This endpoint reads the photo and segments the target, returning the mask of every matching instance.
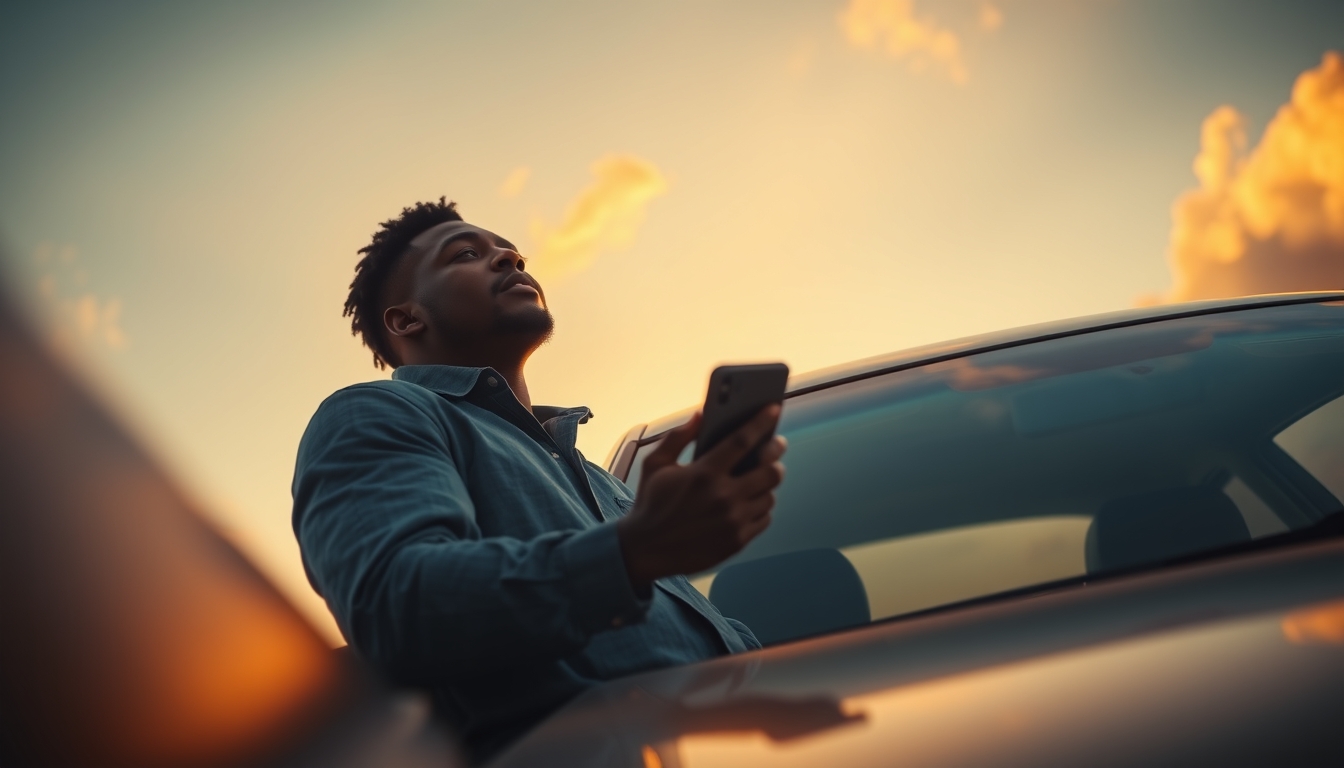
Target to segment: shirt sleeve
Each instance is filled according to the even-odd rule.
[[[763,647],[750,628],[743,623],[735,619],[728,617],[723,617],[729,626],[740,636],[746,646],[747,650],[759,650]]]
[[[383,386],[361,386],[339,391],[320,406],[301,441],[295,475],[293,523],[310,581],[327,602],[346,638],[359,654],[395,679],[424,683],[522,671],[531,663],[553,662],[580,649],[594,633],[644,620],[651,603],[634,595],[612,523],[583,530],[550,532],[529,540],[482,536],[445,429],[413,401]]]

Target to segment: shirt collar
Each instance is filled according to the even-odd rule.
[[[392,379],[412,383],[442,394],[454,397],[464,397],[474,389],[483,375],[498,377],[503,382],[502,377],[490,367],[468,367],[444,365],[404,365],[394,369]],[[580,424],[587,422],[593,415],[590,409],[582,406],[570,408],[535,404],[532,410],[539,422],[544,423],[556,417],[575,413]]]
[[[492,369],[443,365],[404,365],[395,369],[391,375],[394,380],[406,381],[449,396],[458,397],[464,396],[472,390],[483,373],[488,371],[497,376]]]
[[[583,424],[593,417],[592,410],[584,406],[572,407],[564,407],[540,405],[534,405],[532,410],[536,418],[544,424],[555,418],[573,415],[578,419],[577,423]]]

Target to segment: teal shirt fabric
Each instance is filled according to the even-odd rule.
[[[437,707],[477,757],[489,755],[575,695],[600,682],[628,674],[761,647],[745,625],[722,616],[683,576],[657,580],[650,595],[636,595],[629,581],[613,523],[633,506],[633,495],[623,483],[582,456],[575,446],[578,426],[592,416],[587,408],[522,407],[500,374],[488,368],[402,366],[389,381],[363,383],[337,391],[319,406],[300,443],[293,486],[293,523],[310,583],[322,595],[355,653],[393,681],[429,690]]]

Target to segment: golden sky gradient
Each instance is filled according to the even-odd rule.
[[[289,525],[289,485],[298,438],[317,404],[338,387],[379,376],[339,313],[356,260],[377,224],[417,200],[453,198],[467,219],[521,244],[557,316],[557,337],[534,358],[527,377],[538,402],[592,406],[597,417],[580,431],[580,449],[599,462],[627,427],[699,401],[708,371],[722,361],[783,359],[797,372],[949,338],[1161,300],[1270,289],[1340,287],[1341,73],[1344,9],[1332,2],[1164,1],[793,0],[656,4],[463,0],[456,2],[101,3],[65,1],[0,10],[0,237],[9,284],[47,333],[234,540],[334,638],[322,605],[307,587]]]

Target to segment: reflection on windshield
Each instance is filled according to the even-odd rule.
[[[1306,470],[1338,499],[1344,499],[1344,427],[1344,398],[1336,398],[1306,415],[1282,431],[1274,438],[1274,442]],[[1321,340],[1317,338],[1309,340],[1315,349]],[[1344,355],[1344,349],[1336,345],[1332,348]]]
[[[1099,339],[1103,334],[1093,334],[1057,340],[1051,343],[955,359],[929,367],[930,372],[946,372],[949,386],[956,391],[977,391],[1069,374],[1118,367],[1142,361],[1149,362],[1206,348],[1212,343],[1212,334],[1207,328],[1197,327],[1156,328],[1145,334],[1114,334]]]

